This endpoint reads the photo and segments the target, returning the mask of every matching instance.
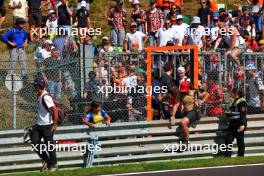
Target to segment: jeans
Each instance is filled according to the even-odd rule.
[[[54,134],[51,130],[52,126],[53,125],[47,125],[39,126],[41,125],[36,125],[34,126],[33,127],[32,132],[30,136],[32,143],[33,146],[34,144],[34,150],[39,156],[43,161],[48,162],[46,163],[50,166],[51,165],[57,164],[57,162],[56,149],[52,150],[52,145],[48,145],[51,144],[55,145],[55,142],[53,138]],[[44,143],[41,142],[42,137],[44,139]],[[42,151],[40,150],[42,149],[46,148],[46,151]],[[43,144],[47,146],[45,147],[41,147],[40,145],[44,145]],[[48,150],[49,149],[51,150]]]
[[[149,35],[149,42],[150,46],[154,46],[155,36],[155,32],[150,32]]]
[[[10,58],[9,69],[8,73],[10,74],[14,74],[15,72],[15,68],[17,60],[18,61],[21,67],[22,71],[22,75],[23,77],[27,76],[27,67],[25,59],[25,52],[24,48],[13,48],[9,50]]]
[[[61,100],[61,94],[62,90],[61,90],[62,88],[61,83],[59,81],[55,81],[49,80],[48,83],[48,89],[51,96],[54,97],[55,100]]]
[[[125,31],[124,29],[120,30],[111,29],[110,32],[111,45],[117,47],[122,47],[123,45],[123,44],[125,37]]]

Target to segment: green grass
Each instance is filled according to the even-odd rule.
[[[155,162],[149,163],[131,164],[127,164],[111,166],[103,166],[90,168],[86,168],[70,170],[59,171],[54,173],[35,173],[16,174],[12,174],[12,176],[43,176],[41,175],[53,176],[57,175],[64,176],[73,176],[71,175],[80,176],[91,176],[107,174],[114,174],[123,173],[136,172],[155,171],[175,169],[193,168],[202,167],[222,166],[231,165],[251,164],[260,163],[264,163],[264,156],[254,156],[256,157],[232,158],[220,158],[208,159],[190,160],[178,161],[174,160],[166,162]]]

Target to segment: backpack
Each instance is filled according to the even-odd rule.
[[[64,108],[60,108],[57,106],[62,105],[58,102],[53,100],[55,99],[52,98],[52,102],[53,101],[55,105],[58,110],[58,119],[57,124],[60,125],[62,124],[66,116],[66,114]],[[44,100],[44,96],[46,95],[50,95],[48,94],[44,94],[42,97],[42,98],[41,102],[47,111],[52,114],[52,113],[49,109],[45,101]]]

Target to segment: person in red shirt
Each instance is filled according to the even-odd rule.
[[[125,30],[126,14],[127,14],[124,8],[123,7],[123,0],[116,0],[116,6],[113,8],[109,9],[109,10],[107,13],[107,18],[109,23],[110,29],[110,34],[111,42],[112,46],[118,47],[122,47],[125,37]]]
[[[147,11],[146,16],[146,29],[147,33],[149,36],[149,40],[150,46],[154,46],[155,42],[156,43],[155,39],[156,41],[155,35],[158,30],[162,27],[163,27],[164,21],[164,16],[161,10],[156,8],[156,0],[150,0],[150,6],[151,6],[149,10]]]
[[[218,78],[217,72],[212,72],[208,74],[210,77],[208,83],[208,87],[207,91],[209,94],[208,102],[209,106],[207,110],[207,115],[210,116],[220,116],[223,112],[222,106],[223,100],[223,89],[219,86],[218,86],[214,80]]]

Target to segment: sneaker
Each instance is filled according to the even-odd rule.
[[[54,172],[58,170],[58,165],[56,164],[52,165],[47,169],[51,172]]]
[[[43,172],[48,171],[48,166],[47,162],[44,161],[41,169],[40,172]]]

